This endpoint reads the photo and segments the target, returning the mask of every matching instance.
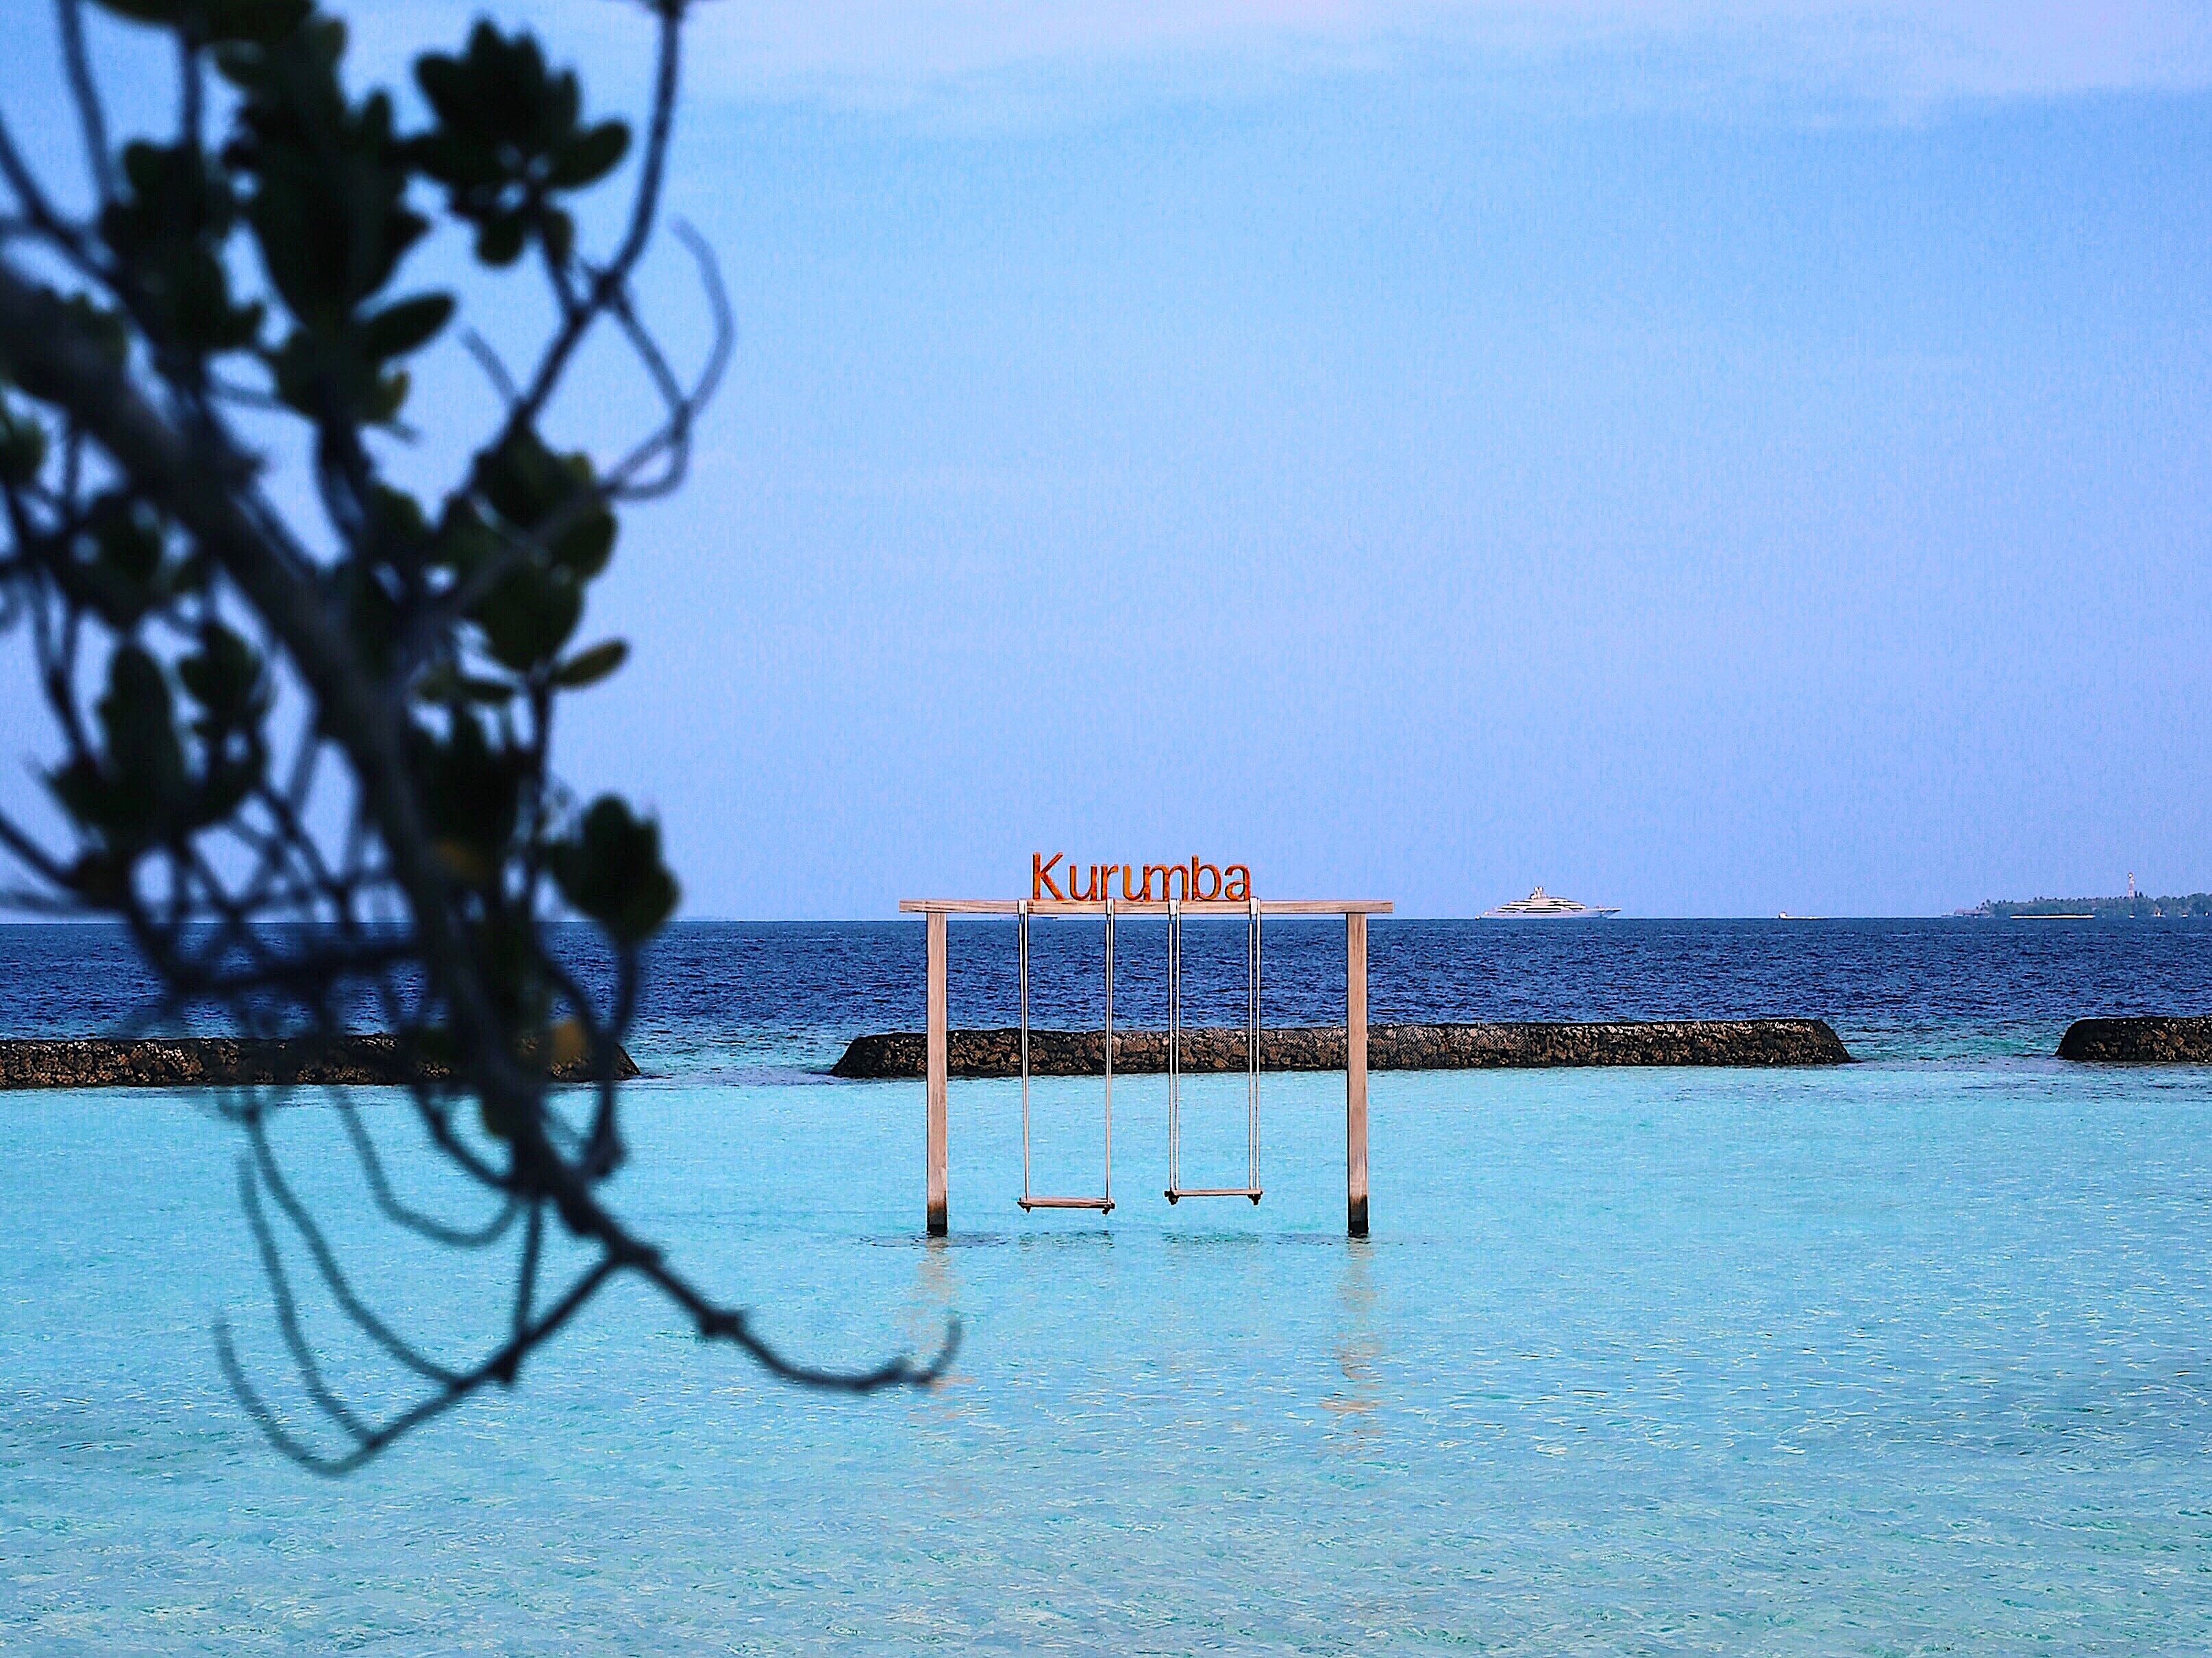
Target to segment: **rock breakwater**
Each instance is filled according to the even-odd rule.
[[[1369,1069],[1407,1071],[1588,1066],[1801,1066],[1849,1063],[1852,1058],[1826,1022],[1815,1019],[1377,1025],[1369,1029]],[[921,1032],[891,1032],[855,1037],[831,1072],[854,1080],[920,1078],[926,1072],[926,1036]],[[1339,1071],[1345,1066],[1346,1035],[1343,1027],[1291,1027],[1266,1030],[1261,1038],[1261,1064],[1272,1071]],[[948,1031],[948,1073],[967,1078],[1012,1077],[1019,1074],[1019,1030],[1012,1028]],[[1098,1075],[1104,1070],[1103,1032],[1030,1031],[1030,1069],[1036,1075]],[[1182,1032],[1181,1069],[1191,1073],[1242,1071],[1247,1065],[1247,1032],[1240,1028],[1203,1028]],[[1164,1031],[1133,1029],[1114,1034],[1114,1066],[1120,1073],[1155,1074],[1166,1071],[1168,1043]]]
[[[2212,1017],[2136,1017],[2086,1018],[2075,1021],[2064,1033],[2057,1053],[2059,1058],[2075,1061],[2197,1064],[2212,1063]]]
[[[0,1090],[87,1088],[109,1086],[163,1087],[323,1084],[390,1085],[414,1079],[443,1080],[451,1074],[445,1066],[407,1053],[391,1035],[368,1034],[295,1039],[161,1038],[0,1039]],[[579,1060],[553,1067],[553,1080],[571,1083],[592,1080],[589,1060]],[[617,1049],[615,1075],[625,1079],[640,1074],[628,1054]]]

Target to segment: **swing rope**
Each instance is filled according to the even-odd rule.
[[[1180,901],[1170,896],[1168,901],[1169,911],[1168,999],[1169,1005],[1168,1103],[1170,1151],[1170,1175],[1167,1195],[1172,1203],[1180,1187],[1179,1167],[1180,1108],[1180,991],[1182,933]]]
[[[1109,1213],[1115,1206],[1111,1193],[1111,1119],[1114,950],[1114,914],[1110,899],[1106,904],[1104,952],[1105,988],[1104,1183],[1101,1198],[1038,1195],[1032,1191],[1030,1114],[1030,976],[1029,925],[1031,913],[1031,900],[1018,902],[1018,966],[1024,1190],[1018,1205],[1025,1212],[1039,1208],[1082,1209]]]
[[[1023,1195],[1024,1205],[1030,1196],[1030,1159],[1029,968],[1030,900],[1020,900],[1018,910],[1018,964],[1024,1189]]]
[[[1257,1204],[1261,1192],[1260,1163],[1260,1108],[1263,1031],[1261,1005],[1261,916],[1257,896],[1250,898],[1249,950],[1249,1002],[1248,1047],[1248,1179],[1253,1203]]]
[[[1104,927],[1104,1136],[1103,1194],[1105,1210],[1109,1212],[1113,1206],[1111,1193],[1113,1048],[1114,1032],[1113,1000],[1115,974],[1115,918],[1111,896],[1105,899]]]
[[[1256,1206],[1263,1196],[1260,1168],[1260,1116],[1262,1027],[1261,1022],[1261,911],[1256,896],[1249,901],[1247,936],[1247,1051],[1248,1185],[1240,1188],[1183,1188],[1180,1181],[1180,1020],[1182,920],[1178,901],[1169,898],[1169,1101],[1170,1181],[1164,1194],[1172,1206],[1185,1197],[1245,1197]]]

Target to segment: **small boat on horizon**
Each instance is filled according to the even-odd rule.
[[[1533,920],[1593,920],[1607,918],[1620,914],[1619,907],[1590,907],[1573,900],[1549,894],[1539,884],[1527,897],[1510,902],[1482,913],[1484,919]]]

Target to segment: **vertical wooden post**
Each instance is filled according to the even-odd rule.
[[[1367,916],[1362,912],[1346,915],[1347,1231],[1350,1237],[1364,1238],[1369,1235],[1369,1201],[1367,1086]]]
[[[948,1060],[946,963],[948,918],[944,911],[933,909],[927,914],[927,1230],[932,1237],[948,1234],[947,1118],[946,1114]]]

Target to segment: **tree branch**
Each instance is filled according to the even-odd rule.
[[[16,376],[33,395],[58,404],[100,443],[127,476],[162,505],[236,584],[277,637],[313,692],[322,725],[344,750],[391,861],[392,874],[425,939],[425,963],[452,1009],[458,1035],[479,1064],[484,1088],[504,1105],[527,1110],[535,1095],[501,1050],[501,1023],[451,914],[442,872],[411,787],[395,708],[364,671],[319,588],[238,500],[253,471],[246,460],[207,427],[188,436],[167,422],[67,313],[0,261],[0,337],[14,356]]]
[[[267,1090],[224,1091],[215,1109],[249,1137],[240,1193],[283,1341],[308,1402],[343,1442],[331,1453],[294,1433],[245,1376],[227,1324],[216,1333],[223,1369],[247,1413],[280,1450],[325,1473],[350,1469],[492,1381],[504,1384],[617,1273],[634,1272],[697,1329],[789,1381],[858,1393],[939,1380],[960,1339],[954,1322],[939,1354],[842,1372],[794,1362],[630,1232],[599,1195],[623,1155],[613,1064],[636,1006],[640,946],[675,902],[655,829],[618,801],[583,814],[550,768],[574,590],[598,573],[595,544],[559,544],[586,517],[676,488],[687,472],[697,418],[726,371],[736,330],[712,251],[680,223],[714,317],[713,346],[689,388],[639,314],[630,285],[654,225],[666,174],[687,0],[648,0],[658,23],[650,115],[622,236],[604,266],[574,259],[549,217],[532,230],[559,304],[551,334],[520,385],[474,330],[459,336],[502,399],[500,425],[461,488],[429,504],[391,489],[365,438],[397,430],[398,404],[374,393],[445,319],[381,298],[420,223],[401,203],[410,180],[468,175],[469,123],[441,123],[447,156],[391,134],[377,95],[356,106],[327,55],[295,39],[250,48],[240,143],[199,155],[206,19],[191,7],[172,23],[182,77],[178,140],[212,173],[205,203],[179,193],[159,234],[191,241],[147,254],[58,214],[0,124],[0,174],[20,200],[0,226],[0,359],[40,428],[9,436],[0,625],[27,616],[33,660],[64,751],[52,786],[77,837],[75,853],[53,853],[0,815],[0,848],[73,907],[118,915],[165,990],[155,1007],[172,1018],[216,1007],[245,1034],[337,1033],[374,1007],[413,1060],[409,1096],[436,1157],[493,1195],[497,1210],[479,1224],[453,1224],[403,1200],[355,1103],[337,1094],[338,1115],[379,1213],[441,1248],[486,1248],[524,1218],[502,1340],[472,1369],[440,1363],[372,1310],[274,1154]],[[262,307],[289,313],[295,341],[264,363],[313,441],[312,473],[342,546],[327,563],[310,551],[258,483],[265,462],[227,421],[226,404],[271,401],[210,373],[258,312],[197,305],[242,265],[229,239],[248,225],[264,241]],[[537,448],[538,424],[600,319],[617,326],[662,404],[659,424],[578,488]],[[318,1280],[343,1318],[430,1392],[386,1418],[341,1397],[313,1345],[301,1296]],[[58,0],[67,77],[103,204],[120,187],[77,0]],[[518,130],[495,141],[580,187],[615,166],[614,133],[577,125],[572,106],[560,132]],[[613,989],[588,992],[546,937],[556,887],[600,926],[617,955]],[[302,180],[349,197],[342,242],[288,271],[270,224],[319,222],[295,200]],[[554,1107],[542,1058],[564,1016],[596,1055],[589,1125]],[[432,538],[470,511],[504,537],[451,579],[428,563]],[[535,46],[518,38],[466,71],[492,106],[501,78],[547,87]],[[595,1260],[545,1308],[548,1211]],[[10,255],[29,246],[71,263],[91,291],[62,299]],[[314,767],[325,743],[342,758],[343,819],[324,827]],[[461,669],[481,645],[501,664],[500,681],[432,689],[422,668]],[[303,710],[288,780],[270,774],[283,748],[273,708],[296,697]],[[455,185],[451,216],[487,234],[507,230]],[[520,561],[544,566],[483,616],[479,604]],[[295,1279],[269,1199],[316,1268]],[[556,185],[524,182],[526,197],[545,210]],[[89,683],[90,653],[106,648],[106,689]],[[484,1133],[455,1107],[473,1096]]]
[[[57,9],[70,93],[78,114],[96,195],[103,204],[115,195],[113,165],[103,109],[90,66],[84,42],[81,0],[57,0]]]
[[[657,210],[677,100],[684,0],[660,0],[657,60],[647,140],[625,234],[612,260],[595,276],[582,301],[571,311],[542,355],[527,392],[515,406],[493,448],[501,449],[520,434],[534,427],[562,378],[571,357],[594,322],[628,281],[647,244]]]

